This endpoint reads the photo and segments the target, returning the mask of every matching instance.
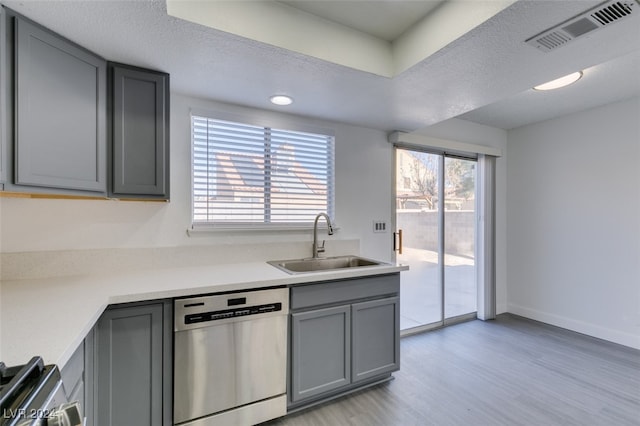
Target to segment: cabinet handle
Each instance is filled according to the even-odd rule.
[[[403,233],[402,229],[397,230],[399,231],[393,233],[393,250],[398,252],[398,254],[402,254],[403,242],[402,237]]]

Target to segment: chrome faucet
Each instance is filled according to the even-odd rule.
[[[333,228],[329,216],[325,213],[317,213],[314,223],[314,228],[313,251],[313,258],[320,258],[319,254],[325,252],[324,246],[325,242],[323,239],[322,245],[318,246],[317,234],[318,230],[318,222],[320,217],[324,217],[327,223],[328,230],[328,235],[333,235]]]

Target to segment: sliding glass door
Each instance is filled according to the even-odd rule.
[[[437,155],[401,149],[396,149],[396,227],[399,231],[396,242],[397,250],[396,262],[411,266],[409,270],[401,273],[401,330],[422,326],[441,321],[443,313],[442,306],[443,289],[441,284],[442,278],[440,239],[440,217],[441,157]]]
[[[401,330],[417,330],[442,325],[448,320],[475,313],[477,304],[477,292],[475,262],[476,187],[475,160],[458,158],[412,150],[396,148],[396,227],[398,231],[396,236],[397,262],[410,265],[410,270],[401,274]]]
[[[475,173],[476,161],[464,159],[445,157],[444,240],[444,320],[476,312],[477,308],[477,294],[475,252],[475,233],[476,215],[475,198],[476,178]]]

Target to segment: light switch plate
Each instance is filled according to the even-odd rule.
[[[374,220],[373,223],[373,232],[376,233],[382,233],[387,232],[387,226],[386,221],[382,220]]]

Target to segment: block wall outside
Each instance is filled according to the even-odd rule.
[[[403,229],[403,247],[425,250],[437,251],[438,245],[438,211],[419,211],[415,210],[403,211],[399,210],[397,214],[397,229]],[[475,229],[475,212],[462,210],[445,211],[445,253],[462,256],[473,257],[474,253]]]

